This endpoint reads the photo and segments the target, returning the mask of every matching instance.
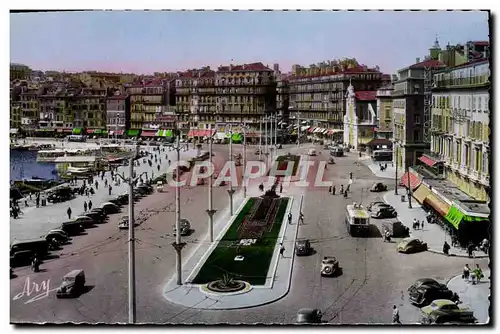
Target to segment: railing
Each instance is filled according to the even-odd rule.
[[[481,76],[477,76],[466,78],[459,78],[443,80],[435,81],[434,88],[454,87],[461,86],[473,86],[484,85],[489,83],[489,76],[487,75],[479,75]]]

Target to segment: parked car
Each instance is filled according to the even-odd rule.
[[[137,189],[140,189],[144,191],[146,195],[147,194],[151,194],[154,190],[154,188],[148,184],[144,183],[142,183],[137,186]]]
[[[66,243],[69,239],[69,237],[67,233],[61,229],[52,229],[54,230],[50,230],[45,237],[46,241],[49,243],[53,240],[57,241],[59,243]]]
[[[392,207],[392,206],[384,202],[380,201],[373,201],[375,202],[371,202],[367,207],[367,210],[370,211],[374,210],[377,207]]]
[[[401,253],[407,253],[405,254],[414,253],[425,251],[428,249],[427,244],[423,242],[419,239],[414,237],[410,237],[403,239],[397,246],[397,251]]]
[[[121,217],[118,224],[118,228],[121,229],[128,229],[129,227],[129,218],[128,216],[124,216],[122,217]],[[136,222],[134,222],[134,226],[138,226],[138,223]]]
[[[387,191],[387,185],[384,184],[380,182],[373,184],[370,189],[371,192],[380,192]]]
[[[336,273],[337,273],[339,269],[339,265],[338,261],[336,257],[328,256],[324,256],[321,265],[321,275],[324,276],[332,276]]]
[[[458,301],[458,296],[452,291],[448,289],[446,285],[438,282],[434,279],[430,278],[421,278],[416,281],[408,288],[409,296],[409,301],[416,306],[421,307],[428,305],[433,301],[439,299],[448,299],[454,301]]]
[[[78,215],[81,216],[85,216],[90,218],[94,220],[96,222],[94,223],[99,223],[99,224],[104,222],[106,217],[96,212],[92,212],[86,211],[88,212],[83,212]]]
[[[122,205],[127,205],[129,202],[129,195],[127,194],[122,194],[124,195],[119,195],[117,198],[117,199],[121,204]]]
[[[110,202],[106,202],[101,205],[101,209],[107,214],[112,214],[120,212],[120,207],[113,203]]]
[[[393,207],[379,206],[376,207],[376,208],[371,211],[372,212],[371,217],[380,219],[385,218],[393,218],[397,217],[397,213]]]
[[[75,236],[81,234],[84,230],[80,222],[74,221],[69,221],[61,224],[60,228],[70,236]]]
[[[301,309],[297,312],[296,323],[303,324],[317,323],[321,323],[322,319],[322,311],[318,309],[305,308]]]
[[[295,246],[295,253],[297,256],[308,255],[312,252],[312,248],[309,240],[307,239],[303,239],[305,240],[297,240]]]
[[[102,216],[107,217],[108,213],[107,215],[106,211],[101,208],[94,208],[90,210],[90,212],[94,212],[100,214]]]
[[[466,307],[459,307],[455,301],[444,299],[437,299],[430,303],[430,305],[421,308],[422,318],[422,324],[439,324],[450,323],[450,322],[463,324],[466,323],[475,323],[476,321],[473,311]]]
[[[185,236],[189,234],[191,232],[191,228],[190,223],[187,219],[181,219],[180,222],[180,234],[181,236]],[[173,231],[174,237],[176,234],[176,226],[174,223],[173,227]]]
[[[85,279],[85,275],[83,270],[73,270],[64,276],[62,280],[62,284],[60,286],[57,290],[56,295],[57,298],[72,297],[77,297],[84,292],[85,283],[86,283]]]
[[[13,256],[16,252],[23,251],[30,251],[37,254],[41,258],[45,257],[49,252],[47,240],[44,238],[37,238],[39,239],[16,241],[11,245],[10,250],[10,255]]]
[[[26,265],[30,264],[35,253],[31,250],[21,250],[23,251],[18,251],[10,255],[10,266],[15,267]]]
[[[84,228],[90,228],[96,225],[96,221],[91,218],[87,216],[76,216],[73,221],[80,223]]]

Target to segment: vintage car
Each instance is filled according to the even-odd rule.
[[[371,213],[371,217],[380,219],[387,218],[393,218],[397,217],[397,213],[393,207],[391,206],[377,206],[373,209],[372,207]]]
[[[77,297],[84,292],[85,282],[85,275],[83,270],[73,270],[64,276],[62,282],[61,286],[57,289],[56,296],[57,298],[72,297]]]
[[[371,202],[367,207],[367,210],[370,211],[371,211],[378,207],[390,207],[392,206],[384,202],[380,201],[373,201],[375,202]]]
[[[135,188],[141,190],[145,193],[143,194],[151,194],[154,190],[154,188],[152,186],[145,183],[141,183]]]
[[[180,234],[181,236],[185,236],[189,234],[191,232],[191,228],[190,223],[187,219],[181,219],[180,222]],[[173,227],[173,231],[174,237],[176,234],[176,230],[177,232],[176,226],[174,223]]]
[[[87,211],[79,214],[78,216],[84,216],[88,217],[92,219],[97,223],[102,223],[105,221],[106,217],[96,212],[91,212]]]
[[[321,275],[324,276],[332,276],[337,273],[339,269],[339,265],[338,261],[336,257],[328,256],[324,256],[321,265]]]
[[[439,299],[446,299],[454,301],[459,301],[458,295],[452,291],[448,289],[446,285],[438,282],[431,278],[420,278],[413,284],[408,288],[410,302],[415,305],[421,307],[428,305],[433,301]]]
[[[312,248],[309,240],[307,239],[303,239],[305,240],[297,240],[295,244],[295,253],[297,256],[308,255],[312,252]]]
[[[76,217],[72,220],[79,223],[85,228],[90,228],[94,226],[95,226],[96,222],[95,220],[87,216],[78,216]]]
[[[425,251],[428,249],[427,244],[423,242],[419,239],[414,237],[410,237],[403,239],[397,246],[397,251],[401,253],[405,253],[407,254],[420,252]]]
[[[311,156],[316,156],[317,154],[317,153],[316,149],[312,148],[310,150],[309,148],[308,155]]]
[[[463,323],[475,323],[476,321],[473,312],[469,308],[465,307],[459,307],[456,302],[446,299],[436,299],[427,306],[421,308],[422,319],[421,323],[426,324],[441,324],[454,322]]]
[[[380,182],[377,182],[372,185],[370,189],[370,192],[380,192],[387,191],[387,185],[384,184]]]
[[[53,229],[49,231],[45,237],[45,240],[46,238],[47,242],[51,242],[51,240],[54,240],[60,243],[66,243],[69,239],[69,237],[67,233],[61,229]]]
[[[59,228],[68,234],[68,236],[76,236],[80,234],[85,230],[81,223],[80,223],[76,221],[66,221],[68,222],[63,222]]]
[[[120,212],[120,207],[113,203],[109,202],[106,202],[102,204],[100,208],[107,214],[112,214]]]
[[[121,217],[118,224],[118,228],[123,230],[124,229],[128,229],[129,227],[129,218],[128,216],[125,216]],[[136,222],[134,222],[134,226],[138,226],[138,223]]]
[[[159,192],[163,192],[164,187],[163,185],[163,181],[157,181],[156,184],[156,191]]]
[[[301,309],[297,312],[296,323],[301,324],[321,323],[322,319],[322,311],[318,309],[304,308],[302,309]]]

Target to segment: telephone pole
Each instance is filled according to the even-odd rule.
[[[232,126],[230,123],[228,127],[226,124],[226,129],[229,128],[228,133],[229,131],[230,136],[229,147],[229,161],[231,165],[233,161],[232,152],[232,139],[233,133]],[[230,182],[230,189],[227,190],[229,196],[230,202],[230,215],[233,216],[233,196],[235,191],[233,188],[233,184],[231,180]]]
[[[206,211],[208,215],[209,219],[209,230],[210,242],[214,242],[213,223],[213,217],[217,210],[213,208],[213,170],[210,170],[209,182],[208,193],[208,208]],[[212,162],[212,150],[213,136],[210,136],[209,141],[209,156],[210,168],[212,168],[213,167]]]

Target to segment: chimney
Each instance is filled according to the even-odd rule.
[[[418,56],[416,59],[416,63],[420,63],[420,59]]]

